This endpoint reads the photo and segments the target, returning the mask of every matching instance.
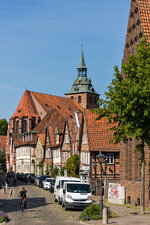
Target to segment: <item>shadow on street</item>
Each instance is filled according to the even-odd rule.
[[[24,210],[29,209],[34,209],[40,207],[47,206],[45,205],[54,204],[52,203],[46,203],[45,198],[41,198],[41,197],[39,198],[28,198],[27,201],[27,208]],[[5,206],[5,212],[14,212],[22,210],[20,208],[20,199],[18,198],[16,199],[12,199],[8,200]]]

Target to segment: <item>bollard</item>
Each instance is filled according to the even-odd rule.
[[[8,189],[8,185],[6,181],[5,184],[6,189]]]
[[[3,193],[6,194],[6,187],[4,185],[3,189]]]
[[[107,225],[108,223],[108,210],[109,209],[105,208],[103,210],[103,225]]]

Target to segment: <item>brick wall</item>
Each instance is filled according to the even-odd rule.
[[[140,204],[141,202],[141,171],[139,157],[140,159],[140,152],[135,152],[134,148],[136,143],[136,141],[130,139],[127,144],[122,143],[121,145],[120,156],[120,181],[121,185],[125,187],[126,191],[126,203],[129,203],[129,198],[131,204],[138,204],[138,199],[140,199]],[[145,148],[145,163],[146,161],[145,168],[145,203],[146,205],[150,205],[149,197],[150,191],[150,152],[147,146]],[[131,146],[131,140],[132,142],[132,149]],[[132,160],[128,160],[131,159],[132,157]]]
[[[98,108],[99,106],[97,102],[98,102],[99,96],[97,95],[92,94],[88,93],[77,93],[79,94],[74,94],[66,95],[66,98],[73,98],[80,104],[83,109],[94,108]],[[78,102],[78,97],[81,96],[81,103]]]
[[[143,33],[141,22],[140,14],[140,10],[138,6],[137,1],[131,0],[130,10],[129,14],[129,18],[128,22],[126,38],[124,50],[123,63],[126,63],[127,59],[129,54],[133,54],[136,48],[137,43],[139,43],[142,37]]]

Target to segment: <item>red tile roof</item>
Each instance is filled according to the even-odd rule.
[[[20,117],[18,118],[27,117],[39,117],[38,113],[32,98],[31,95],[30,91],[28,91],[26,90],[23,95],[19,104],[15,112],[11,118],[12,120],[15,117]]]
[[[140,17],[142,25],[143,33],[144,36],[147,36],[148,40],[149,43],[150,41],[150,0],[137,0],[137,1],[139,7],[140,13]]]
[[[49,126],[52,126],[60,130],[59,131],[59,132],[63,132],[62,129],[62,124],[66,123],[65,122],[65,118],[63,117],[62,116],[60,112],[57,111],[59,110],[57,110],[53,108],[53,109],[50,110],[47,114],[41,121],[34,129],[34,131],[38,131],[38,133],[45,133],[45,128]]]
[[[68,118],[74,115],[74,111],[82,111],[82,109],[80,105],[73,99],[69,99],[69,98],[62,97],[46,94],[39,93],[37,92],[33,92],[33,91],[31,92],[36,99],[40,104],[46,112],[49,112],[51,108],[55,108],[63,117]]]
[[[28,118],[35,117],[40,117],[40,115],[38,113],[38,109],[36,108],[37,106],[35,105],[33,97],[34,97],[44,110],[47,113],[53,108],[57,110],[63,117],[68,118],[72,117],[74,115],[74,111],[80,112],[82,109],[80,105],[73,99],[46,94],[30,91],[28,91],[26,90],[23,95],[19,104],[15,112],[11,118],[12,119],[15,117],[20,117],[18,118],[26,117],[30,117]]]
[[[21,146],[35,146],[36,144],[37,136],[36,136],[31,140],[27,140],[23,141],[23,139],[14,139],[14,146],[15,148]]]
[[[59,143],[56,144],[56,137],[55,128],[51,126],[49,127],[48,128],[50,139],[51,148],[52,147],[56,147],[61,145],[62,143],[63,137],[63,133],[59,133]],[[62,129],[64,128],[63,126]]]
[[[85,109],[85,117],[87,130],[89,146],[89,150],[92,151],[99,151],[100,148],[102,148],[102,151],[119,151],[119,144],[114,145],[114,144],[109,142],[109,141],[113,136],[113,132],[111,131],[109,131],[109,129],[111,126],[112,125],[107,125],[107,120],[105,117],[100,120],[96,121],[95,121],[97,117],[96,113],[94,113],[87,109],[86,111]]]
[[[0,136],[0,152],[4,147],[6,149],[7,136]]]
[[[45,134],[39,134],[36,136],[40,138],[39,139],[41,143],[42,146],[46,145],[45,144]]]

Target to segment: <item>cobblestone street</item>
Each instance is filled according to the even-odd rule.
[[[75,224],[75,225],[79,224],[78,221],[78,216],[80,215],[81,211],[65,211],[58,203],[54,203],[53,196],[50,192],[43,189],[35,186],[33,185],[24,185],[28,193],[29,197],[27,203],[27,209],[25,209],[23,213],[20,209],[19,202],[19,196],[18,191],[23,185],[18,186],[13,188],[13,193],[5,208],[5,210],[8,214],[10,219],[9,225],[14,224],[19,224],[17,225],[26,224],[42,224],[40,225],[48,224],[52,224],[50,225],[56,224],[60,225],[59,224],[63,225],[64,224],[68,225]]]

